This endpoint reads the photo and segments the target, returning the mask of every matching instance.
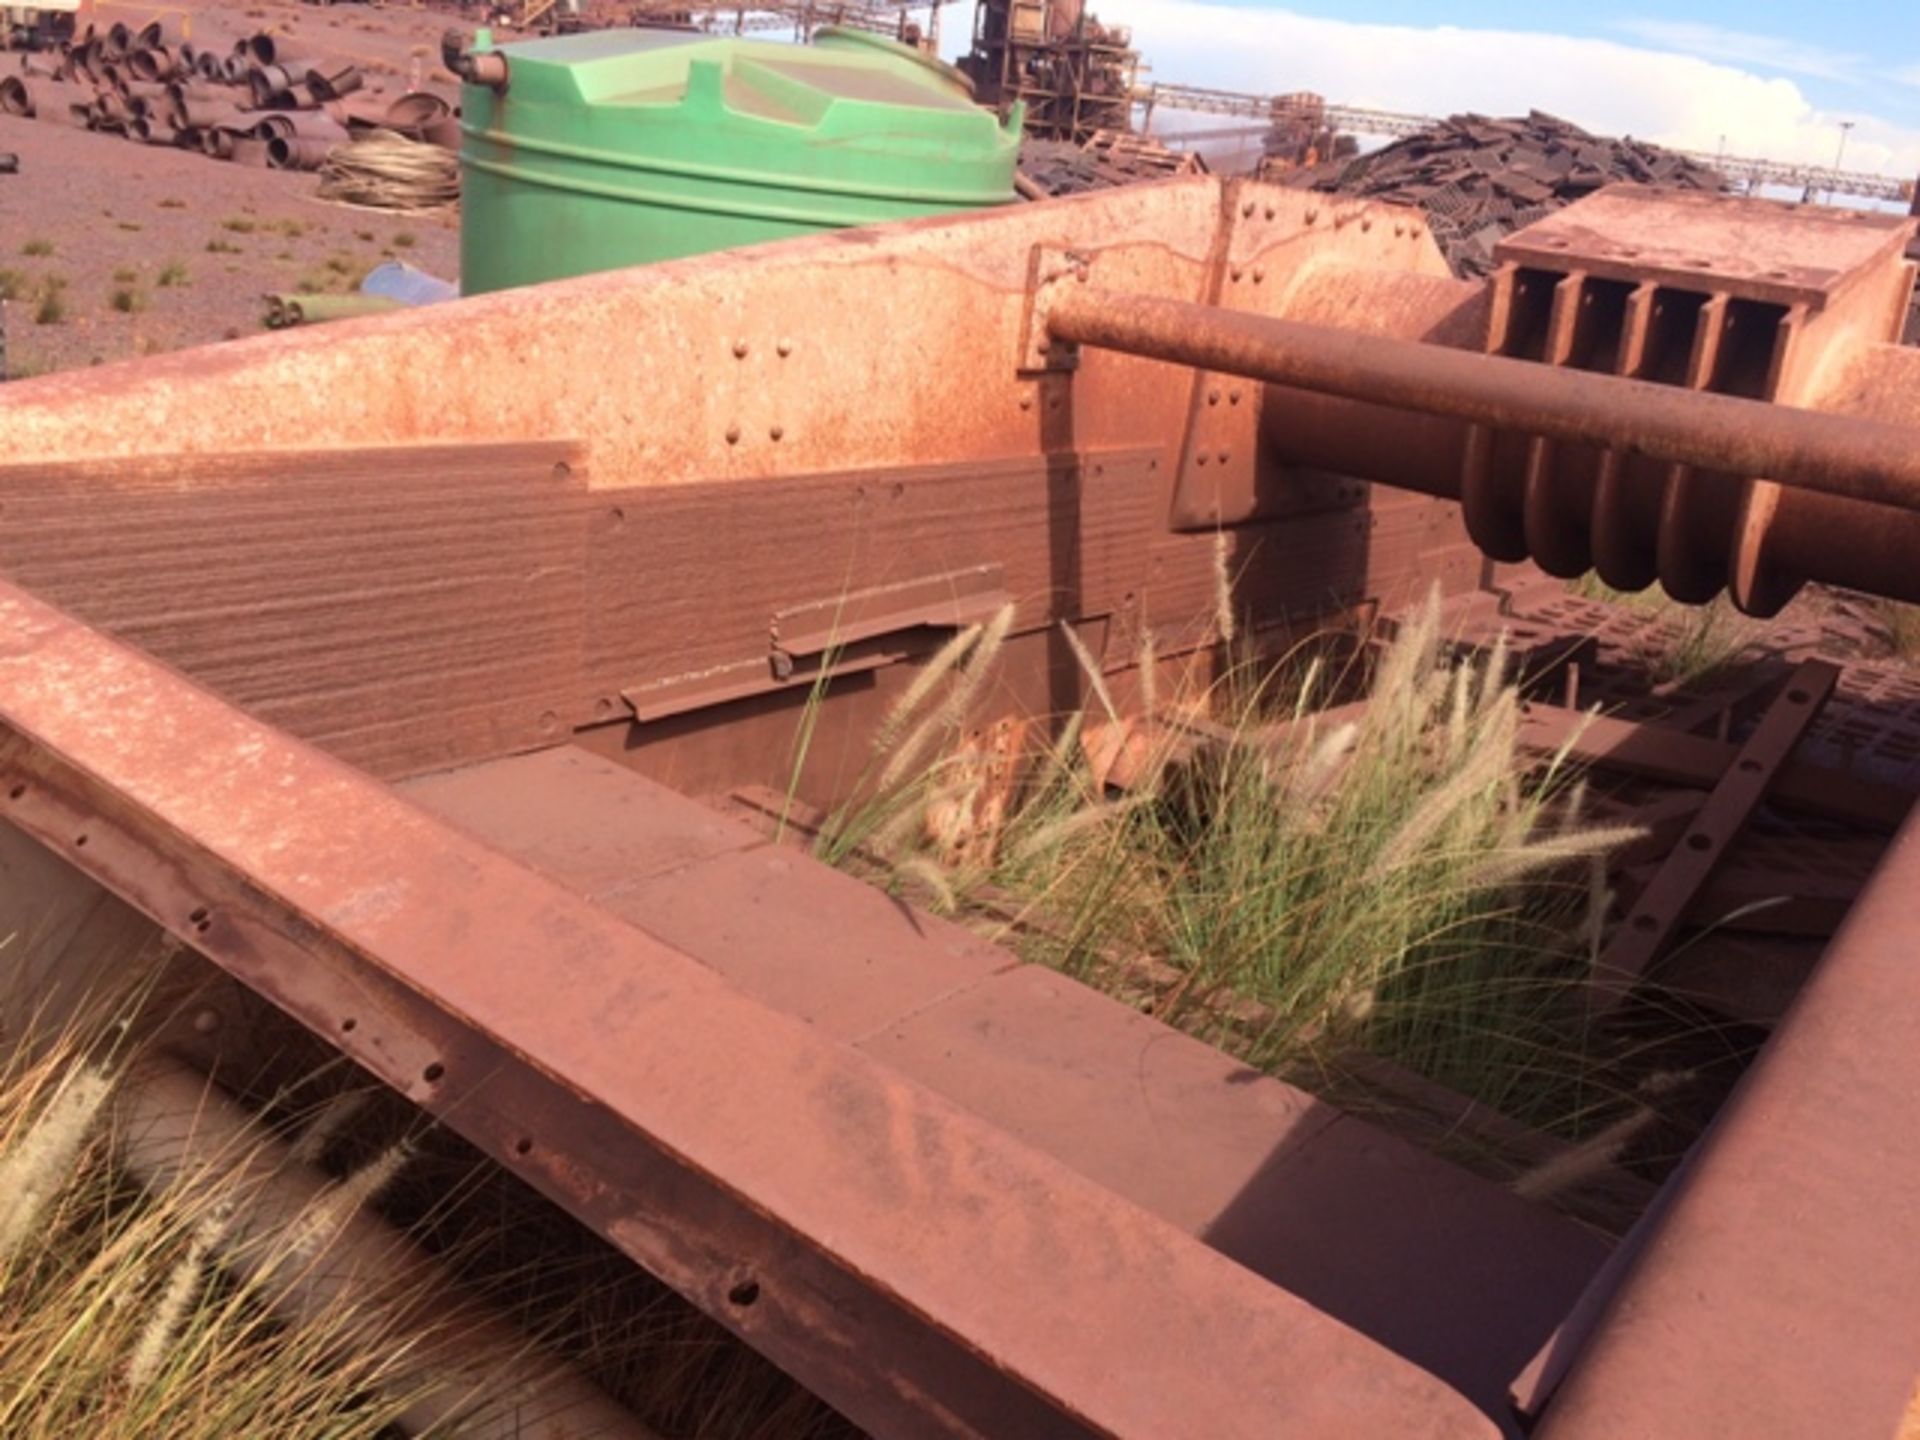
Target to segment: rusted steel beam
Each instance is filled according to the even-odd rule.
[[[1896,1436],[1914,1391],[1920,1302],[1920,1148],[1910,1138],[1920,1131],[1920,923],[1911,898],[1920,884],[1920,828],[1909,822],[1792,1009],[1668,1191],[1619,1277],[1603,1277],[1611,1293],[1595,1293],[1596,1325],[1571,1327],[1550,1363],[1570,1366],[1536,1433],[1537,1440],[1616,1440],[1620,1437],[1737,1436],[1747,1440]]]
[[[1536,755],[1561,753],[1582,764],[1623,771],[1678,785],[1709,787],[1717,784],[1738,756],[1739,745],[1666,727],[1535,703],[1524,705],[1518,742]],[[1826,817],[1890,834],[1905,822],[1914,802],[1912,792],[1808,761],[1788,760],[1780,768],[1768,795],[1769,801],[1800,813]]]
[[[1494,1436],[1494,1424],[1433,1377],[1177,1230],[810,1026],[754,1003],[700,964],[418,809],[375,781],[251,718],[174,673],[10,586],[0,585],[0,815],[199,950],[556,1200],[866,1428],[887,1436]]]
[[[1596,1004],[1608,1007],[1624,998],[1671,939],[1743,825],[1766,796],[1768,788],[1832,692],[1840,676],[1837,666],[1811,659],[1800,664],[1688,826],[1684,835],[1634,902],[1630,912],[1596,959],[1592,981]]]
[[[1905,509],[1920,509],[1920,446],[1906,427],[1437,346],[1060,281],[1047,301],[1045,321],[1050,338],[1492,427],[1594,445],[1711,471],[1757,476],[1849,499]],[[1459,483],[1452,474],[1435,469],[1436,481],[1450,487]]]

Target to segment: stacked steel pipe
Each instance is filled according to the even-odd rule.
[[[317,171],[331,153],[357,135],[388,129],[414,141],[458,149],[457,112],[441,97],[427,93],[405,95],[385,107],[348,101],[365,83],[361,71],[348,61],[301,62],[278,37],[262,32],[243,37],[225,54],[168,39],[163,23],[156,20],[135,33],[122,23],[101,30],[91,27],[51,50],[22,54],[20,73],[0,78],[0,113],[69,121],[94,131],[201,152],[212,158],[284,169]]]

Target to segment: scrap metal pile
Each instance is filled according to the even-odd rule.
[[[19,74],[0,78],[0,113],[65,121],[139,142],[199,151],[212,158],[277,169],[318,170],[333,152],[376,130],[456,151],[460,132],[453,107],[438,95],[419,91],[387,103],[352,98],[365,84],[361,69],[349,62],[297,59],[284,40],[264,31],[242,37],[225,53],[171,38],[157,19],[136,32],[117,23],[101,32],[92,28],[50,49],[23,52]]]
[[[1426,211],[1435,237],[1456,273],[1470,278],[1491,270],[1494,248],[1502,237],[1612,183],[1626,182],[1714,192],[1725,188],[1718,174],[1700,163],[1645,142],[1596,136],[1566,121],[1535,110],[1524,118],[1490,118],[1472,114],[1452,117],[1432,129],[1353,160],[1270,175],[1280,183],[1416,206]]]
[[[1028,199],[1074,194],[1176,176],[1208,173],[1204,160],[1197,154],[1175,152],[1155,138],[1100,130],[1083,142],[1027,136],[1022,143],[1016,187]]]

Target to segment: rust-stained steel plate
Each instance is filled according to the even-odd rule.
[[[8,585],[0,594],[0,812],[521,1173],[860,1423],[883,1433],[920,1436],[1489,1437],[1496,1427],[1452,1391],[1326,1315],[870,1059],[744,997],[703,966],[416,809],[377,783],[252,719],[146,658]]]
[[[583,503],[587,482],[582,447],[567,440],[506,444],[307,448],[55,463],[1,461],[0,573],[181,669],[273,724],[381,775],[406,774],[556,742],[569,730],[581,681],[586,547]]]
[[[710,966],[750,996],[801,1017],[1173,1223],[1497,1411],[1512,1373],[1558,1322],[1608,1250],[1600,1236],[1050,970],[1025,965],[956,924],[914,911],[880,891],[610,762],[563,748],[409,782],[407,794]],[[782,794],[752,796],[770,826],[791,807]],[[801,807],[789,837],[819,818]]]
[[[1849,279],[1898,259],[1913,231],[1913,220],[1897,214],[1816,207],[1785,208],[1776,202],[1717,194],[1621,185],[1609,188],[1506,237],[1495,249],[1498,261],[1556,271],[1578,268],[1597,276],[1639,283],[1647,281],[1786,305],[1801,303],[1817,310]]]

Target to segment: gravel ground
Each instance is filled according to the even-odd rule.
[[[353,289],[368,267],[396,257],[447,279],[458,280],[458,213],[400,215],[320,201],[316,175],[254,169],[78,129],[60,119],[0,117],[0,151],[19,155],[19,174],[0,176],[0,308],[6,342],[6,375],[22,376],[218,342],[261,330],[266,291]],[[370,95],[398,96],[416,70],[429,87],[453,99],[454,88],[436,77],[438,35],[450,18],[445,12],[279,3],[236,8],[203,5],[191,13],[196,43],[225,45],[240,34],[269,27],[311,55],[351,58],[368,73]]]

